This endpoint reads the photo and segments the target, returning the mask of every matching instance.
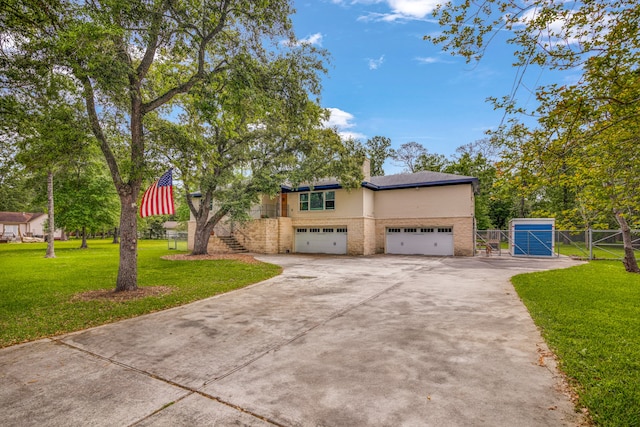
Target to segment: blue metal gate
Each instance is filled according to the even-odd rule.
[[[552,224],[530,224],[514,224],[513,238],[512,245],[513,255],[528,256],[554,256],[553,245],[554,233]]]

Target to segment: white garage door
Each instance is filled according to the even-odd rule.
[[[386,253],[391,254],[414,254],[427,255],[450,256],[454,255],[453,232],[451,227],[430,228],[410,227],[404,227],[402,228],[387,228],[386,233]]]
[[[347,227],[297,227],[295,235],[295,244],[296,252],[301,253],[316,253],[343,254],[347,254]]]

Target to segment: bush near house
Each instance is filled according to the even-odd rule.
[[[516,289],[548,343],[558,356],[561,368],[567,375],[579,394],[579,404],[587,408],[598,426],[640,426],[640,275],[627,273],[620,262],[606,261],[595,261],[588,264],[566,269],[519,275],[512,279]]]

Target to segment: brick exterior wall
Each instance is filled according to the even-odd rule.
[[[294,248],[294,234],[293,230],[292,219],[288,217],[278,217],[279,224],[278,247],[278,253],[289,253],[293,252]]]
[[[250,221],[237,228],[238,232],[234,233],[235,239],[251,252],[267,254],[274,254],[279,253],[279,218],[264,218]]]
[[[294,237],[296,227],[320,227],[324,226],[347,227],[347,255],[368,255],[385,253],[386,235],[386,227],[417,227],[421,228],[438,227],[453,227],[454,243],[454,256],[474,256],[474,234],[473,218],[469,217],[457,218],[421,218],[399,219],[383,219],[377,220],[370,218],[318,219],[281,217],[277,218],[258,219],[245,223],[234,236],[250,252],[270,254],[295,252]],[[230,252],[229,248],[215,236],[211,236],[208,245],[208,252],[213,253],[226,253]],[[188,227],[188,234],[189,250],[193,249],[195,222],[189,222]]]
[[[363,218],[364,234],[364,240],[363,244],[364,250],[363,255],[371,255],[376,253],[376,237],[375,233],[376,229],[376,220],[372,218]]]
[[[455,210],[448,212],[439,205],[440,212],[430,212],[433,217],[407,218],[402,216],[431,215],[422,205],[411,206],[412,198],[401,199],[406,206],[382,198],[375,203],[385,203],[383,212],[373,212],[373,192],[363,189],[351,197],[363,197],[365,207],[361,207],[360,216],[348,217],[356,213],[349,210],[343,212],[344,217],[338,217],[339,211],[309,212],[297,213],[292,217],[267,218],[255,219],[237,227],[238,232],[234,233],[235,238],[247,249],[252,252],[270,254],[295,252],[295,227],[347,227],[347,255],[368,255],[385,252],[386,234],[386,227],[453,227],[454,256],[471,256],[475,255],[474,240],[474,220],[473,216],[474,195],[470,187],[455,187],[453,193],[443,193],[459,202]],[[425,199],[426,206],[433,210],[433,199],[446,189],[438,187],[419,190],[424,193],[433,194]],[[212,235],[208,247],[210,252],[230,252],[227,246]],[[189,221],[188,226],[188,249],[193,250],[195,221]],[[458,216],[438,217],[441,212]],[[412,194],[417,190],[398,190]],[[296,206],[297,201],[295,197],[290,200]],[[377,214],[381,215],[377,219],[372,216]]]

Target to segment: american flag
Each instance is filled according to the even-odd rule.
[[[170,169],[158,180],[153,183],[145,192],[142,198],[140,209],[140,216],[145,217],[155,215],[171,215],[175,213],[172,180],[172,169]]]

